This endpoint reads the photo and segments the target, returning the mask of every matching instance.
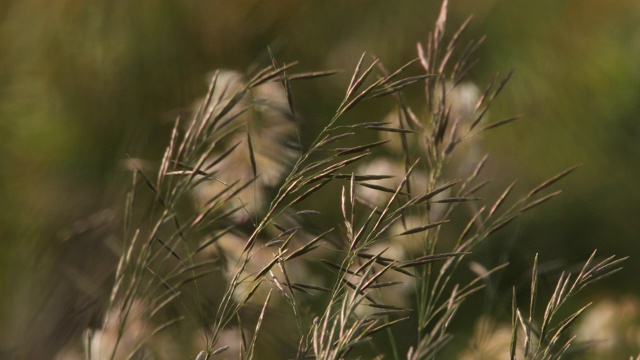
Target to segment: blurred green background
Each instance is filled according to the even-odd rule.
[[[92,243],[77,246],[64,241],[69,231],[83,232],[75,222],[121,202],[126,184],[121,164],[128,156],[158,161],[175,117],[188,111],[206,89],[206,75],[218,67],[244,71],[257,64],[267,64],[267,46],[271,46],[281,63],[299,60],[298,71],[344,68],[347,72],[333,78],[294,86],[294,96],[307,132],[322,126],[336,108],[352,68],[363,50],[376,55],[391,69],[416,57],[416,42],[423,42],[436,17],[439,1],[336,1],[178,1],[164,0],[146,1],[4,0],[0,2],[0,232],[0,347],[8,349],[30,337],[47,336],[46,321],[39,314],[47,309],[50,289],[66,276],[61,269],[66,261],[82,262],[82,252],[93,247]],[[636,275],[640,270],[638,238],[640,205],[640,1],[556,0],[493,1],[454,0],[450,3],[448,34],[471,14],[475,16],[462,42],[488,35],[470,78],[482,88],[495,72],[515,69],[514,77],[492,108],[491,117],[496,120],[515,114],[526,114],[523,121],[495,130],[483,140],[490,155],[490,176],[500,186],[518,178],[521,192],[572,165],[582,164],[581,168],[560,184],[564,194],[501,234],[514,240],[523,264],[537,251],[547,260],[559,260],[567,266],[585,260],[595,247],[604,255],[632,256],[623,272],[596,288],[606,294],[640,293]],[[386,113],[373,111],[361,115],[379,122]]]

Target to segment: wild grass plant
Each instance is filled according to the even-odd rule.
[[[271,64],[246,75],[224,69],[213,73],[208,91],[191,118],[177,118],[164,154],[155,172],[133,158],[129,162],[132,179],[122,219],[121,254],[100,327],[84,331],[83,357],[90,359],[162,359],[285,358],[306,359],[381,358],[432,359],[440,356],[457,331],[452,324],[461,307],[486,286],[489,277],[508,268],[507,263],[488,269],[469,257],[473,251],[510,223],[561,193],[551,188],[576,168],[570,167],[514,199],[516,182],[504,188],[496,199],[484,199],[482,192],[490,183],[481,179],[489,158],[481,153],[479,137],[520,117],[489,120],[489,108],[504,89],[511,75],[495,76],[481,91],[466,80],[483,39],[461,46],[460,37],[470,20],[446,37],[447,1],[425,43],[418,45],[418,57],[397,69],[387,69],[378,58],[363,54],[357,62],[335,114],[310,142],[302,142],[291,83],[334,75],[335,71],[295,73],[295,63],[282,63],[271,53]],[[611,257],[598,260],[594,254],[579,271],[562,273],[551,296],[540,309],[537,257],[533,262],[530,298],[524,304],[513,290],[512,325],[507,341],[494,358],[529,359],[558,359],[572,354],[576,340],[571,327],[587,307],[567,312],[568,300],[588,285],[619,270],[622,260]],[[396,108],[386,119],[359,121],[352,111],[380,98],[391,98]],[[404,91],[423,87],[423,101],[418,107],[410,105]],[[457,275],[470,265],[475,275],[468,281]],[[492,356],[462,349],[458,353],[469,358]]]

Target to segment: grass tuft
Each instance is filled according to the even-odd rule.
[[[134,169],[124,212],[123,244],[102,326],[87,335],[86,357],[111,358],[167,358],[161,351],[167,342],[198,360],[226,357],[262,358],[269,341],[282,335],[290,341],[275,358],[317,359],[380,358],[434,359],[440,357],[456,334],[452,324],[462,306],[488,287],[490,277],[509,266],[505,263],[486,270],[479,259],[470,260],[476,250],[501,229],[561,193],[541,194],[577,168],[571,167],[512,200],[517,182],[498,190],[495,200],[481,194],[494,183],[482,179],[489,158],[479,151],[479,135],[519,119],[520,115],[493,122],[488,121],[489,109],[513,75],[512,70],[498,82],[498,74],[464,108],[458,103],[459,91],[476,88],[465,82],[483,38],[459,50],[459,39],[472,18],[467,19],[447,41],[447,0],[424,44],[417,44],[417,58],[389,72],[378,58],[368,63],[364,52],[356,64],[340,105],[308,145],[298,144],[296,124],[303,115],[296,109],[291,83],[334,75],[334,70],[293,73],[297,62],[280,63],[269,48],[270,64],[248,75],[221,69],[212,75],[208,91],[190,120],[176,120],[156,176],[141,168]],[[625,258],[608,257],[597,261],[595,251],[578,273],[562,272],[542,314],[537,312],[540,299],[538,257],[534,258],[528,309],[518,308],[517,289],[513,288],[510,338],[505,347],[511,359],[557,359],[569,354],[575,339],[569,329],[590,305],[567,312],[568,300],[586,287],[619,271]],[[349,111],[386,95],[396,104],[392,119],[354,123]],[[426,89],[420,109],[409,106],[404,93],[409,88]],[[361,172],[361,165],[386,164],[391,173],[377,169]],[[462,264],[472,267],[473,277],[461,276]],[[420,63],[422,74],[402,77],[405,71],[417,71]],[[400,152],[392,159],[389,149]],[[196,350],[193,339],[201,339]]]

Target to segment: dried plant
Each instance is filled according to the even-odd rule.
[[[545,191],[576,168],[566,169],[514,201],[509,200],[516,183],[509,185],[496,200],[488,202],[477,194],[489,183],[479,180],[488,158],[481,153],[480,134],[518,119],[488,120],[488,109],[512,75],[494,79],[481,91],[465,80],[482,39],[460,49],[459,42],[470,18],[445,42],[447,4],[444,0],[434,29],[418,48],[418,58],[391,72],[377,59],[361,55],[335,114],[309,145],[298,142],[291,82],[331,75],[336,71],[292,73],[294,64],[279,64],[272,54],[270,65],[247,76],[221,69],[213,74],[208,92],[190,120],[177,119],[156,176],[135,165],[125,209],[122,252],[102,328],[87,332],[86,353],[89,358],[167,358],[176,353],[200,360],[230,355],[254,358],[272,312],[287,312],[276,324],[293,323],[296,348],[274,357],[341,359],[365,349],[374,356],[413,359],[435,359],[453,336],[449,326],[464,301],[484,287],[484,280],[508,264],[478,272],[474,280],[460,283],[455,273],[475,247],[520,216],[559,194]],[[562,274],[542,320],[534,322],[537,276],[534,268],[530,313],[526,319],[514,305],[514,323],[524,329],[524,359],[558,358],[567,352],[572,339],[565,339],[566,330],[582,310],[561,321],[557,312],[567,299],[592,282],[617,271],[621,260],[611,257],[593,266],[593,256],[575,278]],[[389,121],[354,123],[349,111],[375,98],[392,97],[397,106]],[[313,199],[326,199],[341,216],[341,224],[320,231],[310,219],[320,212]],[[422,83],[425,90],[423,109],[414,111],[405,97],[404,89]],[[395,340],[397,323],[410,327],[415,343],[407,349],[400,349]],[[181,329],[171,351],[167,350],[167,337],[162,335],[169,327]],[[388,354],[372,340],[377,333],[389,340]],[[400,152],[397,160],[380,154],[387,144]],[[363,133],[377,133],[381,139],[362,143]],[[513,331],[511,358],[516,358],[517,331]],[[421,75],[404,75],[422,64]],[[338,188],[339,196],[324,195]]]
[[[544,314],[539,323],[535,321],[534,317],[537,298],[538,271],[537,266],[538,262],[537,255],[535,260],[532,275],[529,312],[529,316],[525,318],[516,306],[515,291],[513,302],[513,329],[511,345],[512,358],[515,358],[515,350],[517,338],[517,327],[521,325],[524,336],[524,359],[559,359],[570,352],[570,348],[576,337],[569,332],[570,328],[578,318],[591,304],[586,305],[566,317],[558,319],[560,313],[567,300],[589,285],[621,270],[620,264],[627,258],[617,259],[613,256],[606,258],[594,265],[595,251],[574,278],[569,274],[563,272],[558,279],[556,286],[546,306]]]

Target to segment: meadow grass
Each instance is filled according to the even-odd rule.
[[[191,118],[177,118],[159,166],[154,172],[135,159],[128,161],[132,179],[123,213],[121,253],[100,327],[84,331],[83,357],[90,359],[251,358],[339,359],[352,358],[435,359],[455,336],[454,319],[465,302],[484,289],[490,276],[508,267],[507,263],[488,269],[469,259],[476,248],[518,218],[561,193],[551,188],[576,168],[568,168],[518,197],[514,181],[493,200],[481,196],[491,182],[481,180],[488,157],[479,151],[480,138],[487,132],[521,118],[489,119],[489,108],[503,90],[513,73],[495,77],[480,91],[466,80],[475,62],[474,55],[484,39],[461,46],[459,39],[471,18],[446,37],[447,0],[425,44],[417,44],[417,58],[396,69],[387,69],[380,60],[365,53],[359,58],[336,111],[310,143],[301,142],[298,126],[301,115],[296,111],[291,83],[329,76],[337,71],[295,73],[296,63],[282,63],[270,52],[272,64],[246,74],[220,69],[212,75],[208,91]],[[561,273],[550,299],[540,302],[537,257],[533,261],[530,296],[524,310],[513,288],[512,329],[502,353],[513,359],[558,359],[575,353],[571,326],[589,305],[567,312],[568,300],[585,287],[620,270],[621,258],[596,259],[595,252],[579,271]],[[353,110],[385,97],[393,100],[396,109],[383,120],[360,122],[351,117]],[[425,93],[419,109],[410,105],[404,91],[423,87]],[[474,277],[464,280],[458,274],[471,265]]]

